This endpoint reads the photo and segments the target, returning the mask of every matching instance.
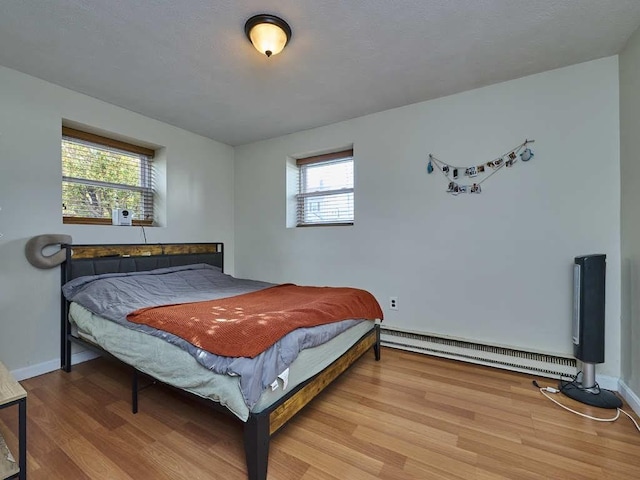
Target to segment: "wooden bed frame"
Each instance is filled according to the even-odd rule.
[[[62,284],[80,276],[106,273],[144,271],[171,266],[199,263],[206,263],[223,268],[223,243],[186,243],[182,244],[75,245],[61,245],[66,251],[66,261],[61,265]],[[341,356],[322,371],[291,390],[282,398],[262,411],[250,414],[244,425],[243,439],[249,480],[266,480],[267,476],[270,438],[277,432],[298,412],[367,351],[373,347],[376,361],[380,359],[380,328],[377,324],[374,329],[364,335]],[[69,305],[63,295],[61,305],[61,368],[67,372],[71,371],[71,344],[75,343],[100,354],[115,358],[108,352],[92,343],[83,340],[73,335],[68,317]],[[132,392],[132,409],[135,414],[138,408],[138,371],[133,367]],[[229,414],[229,410],[216,402],[206,401],[213,409]]]

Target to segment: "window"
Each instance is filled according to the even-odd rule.
[[[63,223],[111,224],[112,208],[125,208],[131,211],[134,225],[153,225],[154,185],[152,162],[154,154],[153,150],[62,126],[62,207]]]
[[[351,225],[354,221],[354,171],[353,150],[343,151],[299,159],[295,161],[299,169],[299,188],[296,197],[296,222],[297,226],[328,225]]]

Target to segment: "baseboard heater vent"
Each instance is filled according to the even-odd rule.
[[[533,352],[472,342],[464,340],[441,337],[434,335],[407,332],[381,327],[381,342],[384,346],[427,354],[516,371],[535,374],[553,378],[573,376],[577,373],[576,368],[576,361],[573,357]]]

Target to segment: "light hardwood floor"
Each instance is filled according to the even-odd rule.
[[[271,441],[269,480],[469,479],[640,479],[640,434],[624,414],[616,423],[598,423],[564,411],[543,397],[532,385],[530,376],[384,348],[380,363],[369,352],[294,419]],[[139,414],[130,414],[129,371],[101,358],[75,367],[70,374],[59,371],[21,382],[28,392],[28,472],[30,480],[135,479],[197,479],[246,480],[240,421],[209,410],[202,404],[157,385],[141,392]],[[0,411],[0,428],[10,445],[16,445],[16,413],[5,410]],[[610,416],[615,412],[584,406],[558,394],[559,401],[599,416]],[[539,378],[540,384],[554,386],[554,382]]]

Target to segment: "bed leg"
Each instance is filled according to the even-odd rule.
[[[62,339],[61,358],[61,366],[64,371],[68,373],[71,372],[71,352],[72,348],[71,343],[68,339],[64,338]]]
[[[132,399],[132,413],[135,414],[138,412],[138,402],[139,380],[138,370],[134,368],[132,378],[132,390],[131,395],[132,393],[131,401]]]
[[[61,295],[61,308],[60,312],[61,316],[60,318],[61,322],[60,327],[60,355],[61,369],[68,373],[71,371],[71,342],[69,338],[71,331],[71,325],[69,319],[69,305],[63,295]],[[63,267],[61,270],[62,274],[61,281],[63,286],[66,281],[65,270]]]
[[[270,434],[269,429],[269,415],[267,411],[259,414],[251,414],[244,426],[244,443],[248,475],[248,480],[266,480],[267,476],[269,449]]]
[[[375,360],[379,361],[381,357],[381,351],[380,344],[381,346],[380,333],[380,325],[376,325],[375,327],[376,331],[376,341],[373,347],[374,348]]]

